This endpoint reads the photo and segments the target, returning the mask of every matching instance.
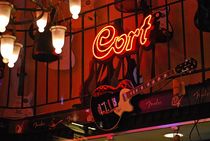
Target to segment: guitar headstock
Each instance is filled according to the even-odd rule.
[[[182,63],[176,66],[175,68],[175,72],[178,73],[188,73],[195,69],[197,66],[197,62],[194,58],[191,58],[187,59]]]

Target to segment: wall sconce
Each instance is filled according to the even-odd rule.
[[[80,11],[81,11],[81,0],[69,0],[69,8],[72,15],[73,20],[74,19],[78,19]]]
[[[38,31],[40,32],[44,32],[44,30],[47,24],[48,14],[48,12],[40,11],[36,11],[36,18],[38,18],[38,21],[37,19],[36,23],[38,27]]]
[[[14,47],[14,43],[16,39],[16,37],[11,35],[3,35],[0,37],[1,49],[0,51],[3,58],[3,62],[6,63],[10,62],[9,61],[9,57],[10,58],[13,52]]]
[[[55,47],[55,51],[58,55],[59,54],[62,52],[62,48],[64,45],[65,35],[65,31],[68,29],[64,26],[58,25],[54,26],[53,25],[50,29],[50,30],[52,33],[52,42],[54,49]]]
[[[17,60],[20,52],[20,49],[24,46],[21,44],[16,42],[14,45],[14,48],[12,53],[9,59],[8,67],[11,68],[15,67],[14,66],[14,64]]]
[[[6,26],[8,25],[10,18],[11,10],[13,9],[13,5],[8,2],[5,2],[1,1],[0,4],[0,24],[1,22],[0,27],[0,32],[4,32],[6,30]]]

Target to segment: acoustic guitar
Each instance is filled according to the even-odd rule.
[[[91,101],[90,106],[93,117],[96,124],[98,128],[107,131],[115,129],[118,125],[122,116],[123,116],[125,112],[129,112],[133,111],[133,107],[130,102],[131,98],[139,94],[144,94],[142,93],[141,93],[144,89],[152,87],[158,83],[165,79],[172,78],[170,77],[182,74],[180,75],[186,74],[184,73],[189,73],[197,67],[197,62],[195,59],[191,58],[186,60],[182,63],[176,66],[174,69],[166,71],[165,73],[161,74],[153,79],[134,88],[133,85],[130,80],[124,80],[122,81],[115,87],[108,85],[102,85],[98,87],[94,90],[93,94],[91,97]]]

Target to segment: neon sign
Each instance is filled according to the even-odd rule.
[[[106,60],[115,54],[118,55],[122,55],[127,52],[130,52],[135,50],[135,46],[133,44],[135,39],[139,38],[139,43],[143,46],[149,46],[150,42],[150,41],[148,38],[152,29],[152,25],[151,23],[152,19],[152,15],[148,15],[144,20],[142,26],[134,31],[131,31],[127,34],[123,34],[119,36],[117,36],[117,33],[115,28],[111,25],[109,25],[105,27],[99,32],[95,38],[93,43],[92,50],[94,57],[99,60]]]

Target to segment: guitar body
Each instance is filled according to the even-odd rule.
[[[133,110],[133,106],[131,105],[129,100],[124,101],[123,94],[129,91],[129,89],[132,89],[133,87],[132,82],[128,80],[124,80],[120,82],[117,87],[114,87],[106,85],[99,86],[94,92],[92,97],[91,98],[91,102],[90,107],[96,124],[99,129],[106,130],[106,131],[115,129],[120,121],[121,118],[124,112],[129,112]]]

